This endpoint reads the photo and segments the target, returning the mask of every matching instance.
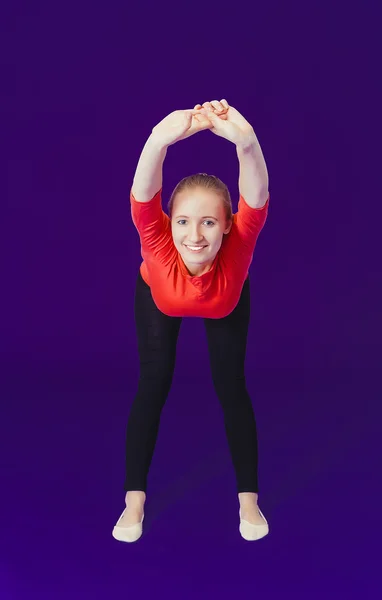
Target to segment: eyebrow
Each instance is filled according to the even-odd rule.
[[[211,216],[204,216],[200,218],[204,219],[208,218],[213,219],[218,221],[219,220],[215,217]],[[182,217],[189,218],[185,215],[178,215],[175,217],[173,218],[178,218]]]

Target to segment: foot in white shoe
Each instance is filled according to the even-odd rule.
[[[114,528],[112,533],[113,537],[119,541],[130,542],[138,541],[142,534],[142,525],[144,517],[144,512],[145,492],[133,492],[128,492],[125,499],[126,507]]]
[[[144,517],[144,513],[139,519],[135,512],[135,516],[128,512],[128,507],[123,512],[120,518],[117,523],[113,529],[112,534],[115,539],[119,541],[128,542],[134,542],[138,540],[142,535],[143,528],[142,526]],[[131,523],[128,526],[127,523]],[[132,520],[134,522],[131,524]]]
[[[120,518],[118,524],[119,527],[124,528],[130,527],[137,524],[141,522],[144,512],[143,507],[136,507],[127,505]]]
[[[264,516],[258,508],[262,523],[263,524],[253,524],[242,518],[241,510],[240,513],[240,523],[239,530],[241,535],[245,540],[249,541],[253,541],[258,540],[266,536],[269,532],[269,527],[267,522]]]
[[[255,493],[239,493],[240,509],[239,513],[240,519],[240,525],[239,529],[243,538],[249,541],[260,539],[269,533],[269,527],[267,521],[259,508],[257,504],[258,495]]]
[[[257,504],[252,506],[247,506],[241,507],[240,511],[241,519],[245,520],[251,524],[258,526],[265,525],[266,522],[260,513]]]

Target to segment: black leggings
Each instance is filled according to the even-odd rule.
[[[182,317],[169,317],[158,309],[153,301],[150,288],[145,282],[139,271],[136,284],[134,311],[135,317],[140,365],[140,372],[137,392],[131,407],[127,426],[126,445],[126,476],[124,490],[146,491],[148,473],[156,443],[161,413],[171,386],[175,366],[176,348]],[[238,305],[228,316],[220,319],[204,319],[208,343],[211,370],[214,387],[223,410],[225,429],[236,477],[237,492],[258,492],[258,453],[256,424],[251,401],[246,388],[244,368],[248,328],[250,315],[250,294],[249,277],[246,278]]]

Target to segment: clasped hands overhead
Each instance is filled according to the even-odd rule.
[[[230,106],[226,100],[222,99],[221,101],[214,100],[210,102],[206,102],[202,105],[198,103],[193,109],[179,110],[172,112],[155,127],[153,129],[153,135],[158,139],[168,146],[180,140],[185,139],[198,132],[209,129],[214,134],[224,138],[237,145],[244,145],[250,143],[255,137],[254,131],[251,125],[234,107]]]

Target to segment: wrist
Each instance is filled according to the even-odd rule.
[[[245,152],[245,153],[249,152],[255,148],[257,144],[257,139],[253,129],[252,130],[242,136],[236,143],[236,148],[238,152]]]
[[[147,145],[154,150],[155,150],[159,152],[163,151],[167,151],[168,148],[170,144],[166,143],[153,131],[149,137],[147,141]]]

